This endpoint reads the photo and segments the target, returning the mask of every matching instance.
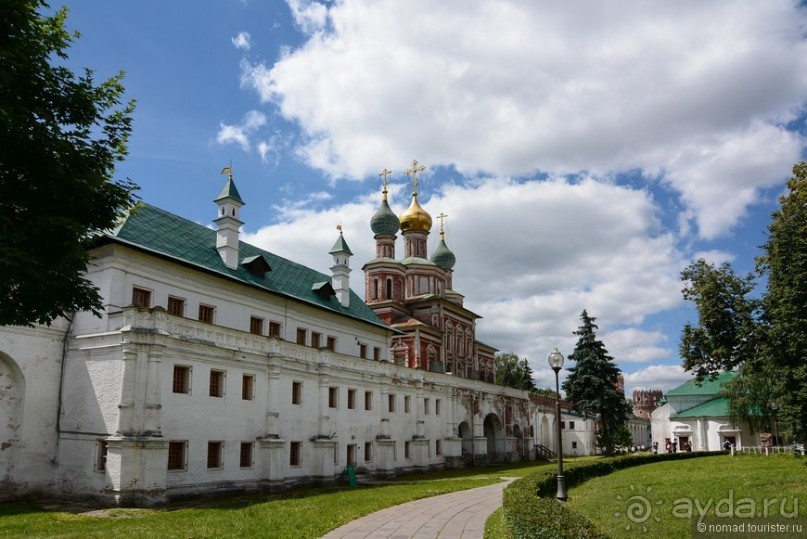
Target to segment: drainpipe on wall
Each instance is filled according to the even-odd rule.
[[[58,458],[60,441],[61,427],[62,405],[63,388],[68,341],[75,315],[77,311],[73,311],[72,315],[67,317],[68,323],[63,339],[58,391],[57,402],[56,435],[57,434],[54,453],[54,456],[51,460],[51,464],[55,467],[58,463]]]

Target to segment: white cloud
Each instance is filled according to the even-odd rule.
[[[691,379],[693,375],[684,371],[680,365],[652,365],[633,373],[624,375],[626,396],[630,396],[635,389],[659,389],[666,392]]]
[[[638,169],[678,191],[685,205],[681,223],[685,233],[691,220],[704,239],[724,235],[759,197],[759,189],[781,182],[805,146],[805,138],[782,127],[804,105],[807,92],[807,45],[802,30],[807,21],[807,10],[786,2],[701,2],[653,3],[637,1],[568,3],[523,1],[484,3],[375,0],[346,0],[335,3],[288,0],[295,22],[309,38],[300,48],[285,51],[274,65],[243,61],[242,86],[256,90],[262,100],[275,103],[283,117],[299,124],[305,136],[297,154],[309,164],[335,177],[364,178],[391,162],[406,162],[414,156],[433,165],[450,165],[470,177],[482,171],[497,176],[529,175],[539,170],[560,174],[585,170],[596,175]]]
[[[220,144],[229,144],[233,143],[239,145],[244,152],[250,152],[251,146],[249,136],[267,123],[266,115],[258,111],[252,110],[246,113],[239,125],[230,125],[220,122],[219,130],[216,136],[216,141]]]
[[[609,352],[615,359],[616,363],[620,365],[624,363],[646,363],[652,361],[666,360],[672,357],[677,357],[677,351],[666,346],[667,336],[659,331],[649,331],[635,327],[618,329],[605,333],[600,337],[606,345]]]
[[[303,32],[307,34],[311,34],[323,29],[327,23],[328,11],[326,6],[316,1],[310,0],[287,0],[294,21]]]
[[[236,37],[230,38],[234,46],[239,49],[247,51],[251,49],[251,37],[249,33],[245,31],[241,31]]]
[[[220,127],[215,140],[220,144],[228,144],[233,143],[241,146],[243,151],[248,152],[250,148],[249,140],[242,127],[220,123]]]

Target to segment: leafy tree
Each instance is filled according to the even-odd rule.
[[[66,50],[78,34],[65,31],[67,11],[64,7],[51,16],[40,15],[50,7],[42,0],[17,0],[4,3],[0,14],[0,130],[0,297],[0,325],[46,323],[77,310],[90,310],[98,314],[102,308],[101,298],[96,288],[83,275],[88,263],[86,243],[93,233],[113,226],[120,214],[134,203],[136,186],[129,181],[112,181],[115,163],[125,157],[134,102],[122,103],[122,73],[97,84],[90,69],[77,77],[66,67],[57,64],[67,59]]]
[[[787,184],[788,192],[779,199],[780,208],[772,214],[772,220],[768,228],[768,241],[763,245],[764,253],[757,261],[757,269],[768,278],[763,301],[767,334],[767,347],[768,377],[780,383],[777,402],[786,437],[802,441],[807,440],[807,162],[799,162],[793,168],[793,175]]]
[[[568,359],[575,362],[575,366],[568,369],[570,373],[563,385],[567,400],[571,403],[574,409],[584,414],[598,416],[599,428],[596,441],[606,454],[611,454],[623,440],[623,430],[630,408],[622,392],[617,386],[621,371],[613,361],[613,357],[609,355],[602,341],[595,338],[598,327],[595,323],[596,318],[592,317],[584,310],[581,316],[582,324],[575,333],[579,338],[574,350]]]
[[[759,352],[760,339],[758,322],[760,302],[748,297],[755,287],[754,276],[738,277],[728,263],[717,267],[700,258],[682,271],[681,278],[687,283],[682,291],[684,298],[694,302],[699,316],[699,326],[693,326],[687,323],[684,327],[679,348],[685,370],[695,372],[697,381],[733,369],[744,362],[757,356]]]
[[[729,420],[734,425],[745,423],[749,426],[751,435],[755,432],[774,432],[773,423],[776,413],[774,409],[776,398],[776,382],[766,375],[765,368],[757,362],[751,361],[740,366],[737,376],[725,383],[720,395],[729,399]]]
[[[535,384],[533,378],[533,373],[526,358],[520,359],[515,353],[505,353],[496,355],[495,362],[496,373],[495,376],[496,384],[526,390],[531,390],[535,389]]]
[[[787,183],[788,192],[780,198],[780,208],[773,213],[762,255],[757,260],[757,272],[767,278],[766,288],[760,300],[749,297],[754,288],[753,276],[738,277],[726,263],[718,269],[701,260],[694,263],[682,273],[682,278],[689,283],[683,290],[685,298],[695,302],[700,321],[698,328],[686,325],[682,334],[680,349],[685,369],[695,371],[699,379],[723,371],[738,369],[738,374],[727,387],[725,394],[730,398],[730,413],[734,422],[747,421],[753,429],[769,429],[772,421],[778,421],[785,438],[804,441],[807,436],[807,289],[807,162],[794,165],[793,176]]]
[[[547,397],[555,399],[557,396],[555,389],[549,388],[535,388],[530,392],[536,395]]]

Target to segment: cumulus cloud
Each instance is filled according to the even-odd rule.
[[[229,125],[221,122],[219,130],[216,136],[216,141],[220,144],[237,144],[245,152],[249,152],[251,148],[249,136],[267,123],[266,115],[256,110],[251,110],[245,114],[240,124],[234,125]]]
[[[692,373],[686,373],[680,365],[653,365],[624,376],[625,382],[625,391],[627,396],[630,396],[635,389],[659,389],[665,392],[670,390],[687,381],[692,379]]]
[[[234,37],[231,40],[234,46],[239,49],[247,51],[251,49],[251,36],[247,31],[242,31]]]
[[[528,176],[538,171],[560,174],[583,171],[601,175],[637,169],[677,191],[685,205],[681,226],[693,222],[702,238],[714,238],[726,233],[759,197],[759,190],[782,181],[806,145],[802,135],[786,130],[786,122],[804,108],[807,89],[807,43],[801,30],[807,22],[807,10],[787,2],[703,2],[651,3],[638,1],[566,3],[523,1],[489,3],[345,0],[337,3],[288,0],[295,22],[309,38],[299,48],[287,50],[276,63],[242,62],[242,85],[255,90],[263,101],[275,104],[283,117],[297,123],[305,134],[297,153],[308,164],[338,178],[364,178],[390,162],[404,162],[414,155],[426,163],[451,166],[464,175]]]

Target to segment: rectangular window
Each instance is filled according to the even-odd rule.
[[[106,466],[108,450],[108,442],[105,440],[98,440],[97,445],[96,471],[106,471]]]
[[[435,402],[435,414],[439,416],[441,412],[441,399],[436,399]]]
[[[393,414],[396,410],[396,395],[394,394],[389,394],[388,397],[388,411]]]
[[[338,408],[338,388],[334,387],[329,387],[328,390],[329,408]]]
[[[373,395],[371,391],[365,391],[364,396],[364,409],[368,411],[373,409],[372,408]]]
[[[572,441],[571,444],[572,449],[576,449],[577,447],[577,443],[576,441]]]
[[[404,413],[410,413],[411,407],[411,400],[410,396],[404,396]]]
[[[373,358],[376,362],[381,360],[381,348],[379,347],[374,347],[373,354]]]
[[[347,400],[347,408],[350,409],[355,409],[356,407],[356,389],[348,389]]]
[[[442,455],[442,447],[441,440],[436,440],[435,443],[435,454],[438,456]]]
[[[360,357],[364,359],[368,358],[367,357],[367,351],[368,349],[367,344],[362,343],[361,345],[360,343]]]
[[[319,349],[321,345],[321,334],[316,332],[312,332],[311,335],[311,347],[316,348],[314,349]]]
[[[280,337],[281,335],[281,324],[277,322],[270,322],[269,325],[269,336],[274,337]]]
[[[251,375],[243,375],[242,380],[242,400],[254,400],[254,385],[255,377]]]
[[[290,466],[301,466],[301,442],[297,441],[291,441],[290,444],[290,457],[289,462]]]
[[[239,463],[241,468],[251,468],[254,463],[253,461],[254,443],[250,442],[242,442],[240,445],[240,452]]]
[[[169,314],[176,316],[184,317],[185,313],[185,302],[183,299],[171,296],[168,296],[167,310]]]
[[[132,305],[138,307],[149,308],[151,305],[151,291],[142,288],[134,287],[132,297]]]
[[[168,453],[168,458],[167,469],[170,471],[180,471],[186,469],[186,456],[187,442],[183,441],[174,441],[169,442]]]
[[[411,459],[411,441],[406,441],[404,445],[404,455],[405,459]]]
[[[574,430],[575,426],[575,422],[574,421],[570,421],[569,424],[569,428],[570,430]]]
[[[561,429],[565,429],[566,428],[566,424],[565,421],[561,421],[560,424]]]
[[[212,324],[214,320],[215,307],[207,305],[200,304],[198,312],[199,314],[198,319],[203,322]]]
[[[211,368],[210,375],[209,392],[209,396],[214,397],[220,398],[224,396],[224,388],[225,372],[218,370],[212,370]]]
[[[364,449],[364,462],[368,462],[372,461],[373,447],[372,442],[365,442]]]
[[[191,366],[174,365],[173,370],[173,376],[172,389],[173,393],[188,394],[190,393],[190,380]]]
[[[262,318],[251,316],[250,319],[250,333],[258,335],[263,335],[263,327],[264,321]]]
[[[328,336],[327,339],[327,349],[333,352],[336,352],[336,338],[332,336]]]
[[[429,398],[425,398],[424,401],[424,414],[428,416],[431,412],[431,403]]]
[[[217,469],[223,466],[222,456],[223,454],[223,442],[218,441],[214,442],[208,442],[207,463],[207,469]]]
[[[292,404],[298,405],[302,404],[302,382],[292,382]]]
[[[303,328],[297,328],[296,335],[296,341],[298,345],[306,345],[307,337],[307,330]]]

